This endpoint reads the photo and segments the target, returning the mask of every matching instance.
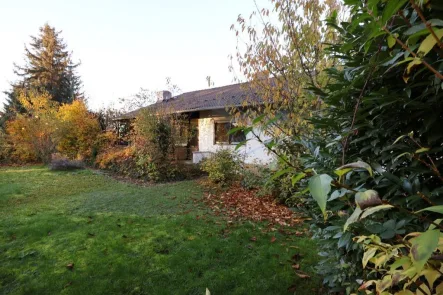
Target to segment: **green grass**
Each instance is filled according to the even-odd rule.
[[[122,183],[88,170],[73,172],[52,172],[44,167],[33,166],[18,168],[0,168],[0,294],[204,294],[207,286],[213,294],[289,294],[287,287],[296,285],[296,294],[315,294],[320,283],[313,270],[317,257],[315,245],[308,237],[284,236],[277,232],[264,233],[259,225],[249,222],[229,223],[208,213],[203,206],[196,206],[193,200],[202,197],[202,191],[195,182],[190,181],[146,187]],[[303,256],[299,261],[302,270],[312,275],[311,279],[301,279],[294,274],[289,261],[296,252]],[[273,235],[277,238],[276,243],[269,242]],[[71,270],[66,266],[71,263],[75,264]],[[258,239],[254,242],[249,239],[254,236]]]

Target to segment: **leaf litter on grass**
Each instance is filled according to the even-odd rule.
[[[228,225],[234,220],[250,220],[258,222],[268,222],[270,228],[274,230],[276,226],[279,232],[284,235],[294,235],[299,237],[307,234],[307,230],[302,224],[305,219],[299,216],[287,207],[277,202],[274,197],[270,196],[258,197],[255,190],[248,190],[237,185],[230,188],[226,191],[215,193],[206,193],[203,198],[203,202],[213,211],[215,215],[222,215],[228,217]],[[309,279],[312,277],[301,270],[300,262],[301,256],[299,253],[295,253],[289,262],[296,276],[302,279]],[[291,292],[295,292],[295,285],[291,285],[287,290]],[[278,239],[274,236],[272,236],[269,243],[275,243]],[[251,242],[257,242],[257,236],[250,237]],[[297,226],[299,230],[293,231],[292,229]],[[291,230],[285,230],[282,228],[288,228]],[[252,247],[250,244],[246,247]]]
[[[216,215],[222,214],[233,220],[238,220],[267,221],[270,225],[293,226],[303,223],[303,219],[298,216],[291,210],[287,207],[277,202],[274,197],[270,196],[257,197],[255,190],[248,190],[239,186],[232,186],[229,190],[215,194],[210,193],[206,193],[202,201],[212,209]]]

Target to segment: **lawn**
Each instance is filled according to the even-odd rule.
[[[32,166],[17,168],[0,168],[0,294],[204,294],[207,287],[213,294],[293,294],[317,294],[320,282],[314,274],[314,266],[317,260],[314,242],[308,237],[285,236],[278,232],[264,232],[260,225],[250,222],[227,222],[224,218],[211,215],[198,200],[204,194],[196,182],[189,181],[145,187],[120,182],[90,170],[71,172],[51,172],[46,167]],[[295,275],[291,265],[295,262],[312,278],[301,278]],[[297,257],[297,261],[290,261],[291,257]]]

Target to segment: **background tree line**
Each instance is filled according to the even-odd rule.
[[[58,152],[72,159],[78,158],[87,159],[91,158],[100,143],[100,136],[101,130],[96,116],[87,109],[85,96],[82,91],[82,82],[76,71],[80,63],[74,63],[60,32],[46,23],[40,30],[39,36],[31,36],[30,46],[25,46],[25,56],[23,64],[14,64],[14,72],[18,78],[5,93],[7,100],[4,106],[5,112],[2,117],[1,128],[1,140],[2,149],[0,155],[3,161],[34,162],[38,161],[49,163],[53,153]]]

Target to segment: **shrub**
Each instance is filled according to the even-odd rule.
[[[101,131],[98,119],[92,114],[88,110],[84,102],[80,100],[75,100],[73,103],[61,105],[57,112],[57,138],[57,150],[61,153],[72,159],[78,158],[89,159],[93,156],[93,151],[97,143],[97,139]]]
[[[108,170],[121,175],[137,178],[143,177],[144,175],[139,173],[139,169],[137,169],[136,162],[136,150],[134,146],[128,147],[112,147],[99,154],[96,159],[95,162],[98,168]]]
[[[241,177],[241,185],[245,188],[249,190],[258,189],[262,187],[266,184],[267,179],[263,177],[259,171],[254,171],[253,169],[247,168],[242,172]]]
[[[278,179],[274,180],[272,177],[274,173],[271,169],[261,165],[250,165],[252,166],[243,167],[241,174],[241,185],[245,188],[249,190],[257,190],[257,196],[261,196],[270,195],[277,196],[279,192],[277,188],[278,184]]]
[[[175,147],[178,145],[186,145],[191,137],[191,133],[188,122],[184,116],[171,113],[166,110],[155,109],[155,111],[148,109],[143,109],[137,117],[135,124],[135,139],[133,143],[136,147],[137,151],[136,158],[136,166],[141,175],[148,175],[150,180],[157,181],[164,181],[180,179],[184,177],[180,171],[175,156]]]
[[[441,11],[433,3],[420,7],[419,1],[376,1],[372,3],[361,1],[348,1],[352,16],[349,23],[337,23],[334,17],[329,20],[341,34],[340,43],[331,47],[332,55],[343,57],[340,66],[329,69],[330,82],[325,89],[317,91],[326,105],[312,120],[316,129],[309,143],[310,156],[305,157],[303,173],[309,177],[309,190],[321,210],[313,210],[314,229],[324,256],[319,269],[331,287],[350,293],[358,289],[369,294],[440,294],[443,289],[440,254],[442,253],[441,196],[443,189],[442,167],[443,163],[441,120],[443,112],[441,89],[443,64],[439,47],[440,39],[433,36],[432,31],[442,33],[441,29],[424,29],[411,36],[411,31],[425,26],[431,19],[433,23],[441,22]]]
[[[209,174],[209,179],[214,183],[223,185],[227,185],[238,179],[239,175],[240,167],[240,160],[238,155],[230,150],[226,149],[220,149],[210,157],[209,157],[202,161],[201,169]]]
[[[50,170],[59,171],[63,171],[80,169],[84,169],[85,167],[85,163],[79,160],[71,160],[65,157],[58,157],[52,159],[50,164],[49,165]]]
[[[51,159],[51,154],[55,151],[56,145],[56,133],[57,129],[56,108],[56,103],[51,101],[51,97],[47,94],[42,94],[32,91],[28,93],[22,92],[18,98],[26,111],[26,114],[17,114],[15,118],[7,123],[6,127],[6,131],[13,147],[12,158],[17,161],[24,162],[28,162],[41,161],[45,163],[49,163]]]
[[[156,182],[165,181],[189,179],[195,178],[201,175],[201,172],[198,165],[193,165],[173,163],[167,169],[163,168],[161,172],[152,160],[149,155],[139,150],[135,146],[123,147],[125,148],[116,146],[108,149],[99,154],[96,158],[95,163],[98,168],[108,170],[118,174],[132,178],[142,179],[148,181],[152,181]]]
[[[6,124],[6,133],[13,149],[11,155],[13,160],[21,162],[29,162],[40,161],[46,163],[51,162],[51,155],[57,151],[72,159],[78,158],[87,159],[91,158],[95,147],[97,143],[97,138],[100,133],[100,129],[98,121],[93,115],[89,113],[84,102],[79,100],[74,101],[72,104],[59,105],[56,101],[51,100],[51,96],[46,93],[41,93],[34,91],[20,93],[19,100],[23,107],[24,113],[18,114]]]

